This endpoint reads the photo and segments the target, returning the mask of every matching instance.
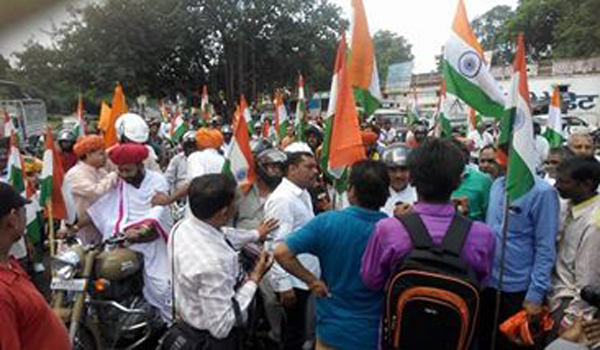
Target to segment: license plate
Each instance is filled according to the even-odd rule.
[[[57,290],[76,291],[81,292],[85,290],[86,284],[86,279],[72,279],[66,280],[54,277],[51,282],[51,290]]]

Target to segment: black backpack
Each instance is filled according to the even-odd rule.
[[[475,274],[471,266],[460,258],[461,253],[472,224],[471,220],[458,214],[455,215],[441,244],[436,247],[418,214],[412,213],[399,219],[406,229],[412,241],[414,248],[401,261],[389,279],[385,292],[382,318],[382,350],[406,350],[464,350],[469,348],[472,339],[480,303],[479,288]]]

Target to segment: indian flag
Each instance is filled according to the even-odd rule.
[[[328,110],[324,119],[324,139],[322,145],[322,149],[320,162],[320,166],[322,170],[331,176],[338,179],[342,176],[342,172],[333,172],[329,165],[329,158],[331,139],[331,135],[333,123],[333,117],[335,113],[337,105],[338,95],[339,77],[345,65],[346,45],[346,41],[344,32],[342,32],[339,47],[337,52],[333,75],[330,89]]]
[[[253,158],[250,146],[250,137],[247,124],[245,118],[239,117],[234,125],[234,133],[231,145],[224,166],[223,173],[230,173],[241,186],[247,187],[253,184],[256,178]]]
[[[356,105],[352,89],[349,78],[349,73],[345,69],[345,60],[341,59],[341,68],[337,72],[338,75],[336,80],[338,81],[335,109],[332,119],[331,132],[328,150],[328,169],[331,174],[341,176],[346,168],[358,161],[366,158],[366,151],[362,141],[359,124]],[[338,50],[338,57],[345,57],[346,50],[344,36]]]
[[[277,93],[275,103],[275,126],[278,137],[280,141],[285,137],[289,123],[289,119],[286,107],[283,101],[282,93]]]
[[[23,167],[22,157],[18,147],[18,141],[15,130],[13,130],[10,135],[10,152],[7,166],[8,168],[8,183],[15,188],[18,192],[23,193],[26,189],[25,185]]]
[[[474,108],[481,114],[486,116],[503,117],[505,112],[504,105],[504,98],[498,84],[491,73],[488,65],[485,61],[483,50],[469,24],[465,7],[463,0],[459,0],[458,9],[454,21],[451,35],[444,48],[444,55],[443,70],[448,92],[458,97]]]
[[[75,133],[76,137],[82,136],[86,136],[86,125],[84,117],[83,99],[82,98],[81,94],[79,95],[77,113],[78,120],[77,125],[75,129]]]
[[[477,127],[481,122],[482,124],[482,119],[481,115],[477,113],[477,111],[473,108],[469,108],[468,123],[468,132],[470,133],[476,131],[477,131]]]
[[[201,102],[201,113],[202,117],[205,122],[209,122],[210,118],[211,111],[210,110],[210,105],[209,100],[208,89],[206,85],[204,85],[203,88]]]
[[[370,116],[380,105],[382,98],[378,73],[373,42],[369,32],[366,14],[362,0],[352,0],[352,6],[353,10],[351,52],[348,67],[349,80],[351,85],[354,89],[354,96],[359,105],[364,108],[366,116]]]
[[[260,133],[260,130],[255,130],[254,125],[252,118],[251,112],[248,106],[246,99],[244,95],[242,95],[240,99],[240,112],[243,117],[244,117],[247,128],[251,135],[255,135],[257,132]]]
[[[76,209],[69,186],[64,183],[64,172],[60,157],[55,157],[55,152],[52,131],[52,129],[48,128],[45,135],[45,140],[46,148],[43,157],[43,163],[42,172],[40,178],[40,205],[46,208],[45,217],[51,217],[55,219],[65,219],[67,223],[74,223],[76,220]]]
[[[563,132],[563,124],[561,110],[561,99],[560,92],[557,86],[554,89],[549,110],[549,115],[548,126],[546,131],[544,135],[548,140],[551,147],[553,148],[561,146],[565,140]]]
[[[5,137],[11,137],[14,131],[15,135],[17,131],[6,109],[4,109],[4,116],[3,135]]]
[[[178,113],[172,125],[171,140],[174,142],[179,142],[183,136],[188,130],[188,128],[185,124],[184,120],[181,114],[182,113]]]
[[[451,137],[452,133],[452,127],[449,118],[449,110],[446,92],[446,85],[445,81],[442,81],[441,85],[439,103],[438,112],[437,135],[444,137]]]
[[[408,124],[409,126],[414,125],[418,123],[420,119],[420,111],[418,106],[419,106],[416,89],[413,89],[413,99],[410,105],[410,107],[408,111]]]
[[[298,80],[298,98],[296,112],[295,128],[296,130],[296,139],[299,141],[305,141],[305,132],[307,121],[307,114],[305,94],[304,87],[304,82],[303,77],[300,73]]]
[[[534,179],[536,159],[536,153],[534,147],[534,137],[532,115],[530,105],[530,95],[528,86],[524,39],[521,33],[518,39],[518,45],[513,67],[513,71],[510,89],[507,102],[507,110],[509,111],[511,128],[511,141],[509,145],[509,155],[507,177],[507,191],[509,200],[513,201],[519,198],[528,192],[534,185]]]

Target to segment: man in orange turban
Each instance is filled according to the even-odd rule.
[[[102,137],[95,135],[80,137],[74,147],[74,151],[79,159],[78,163],[68,171],[65,177],[66,188],[70,188],[78,213],[78,224],[74,229],[77,236],[82,240],[84,244],[94,244],[101,242],[101,235],[91,222],[87,213],[87,209],[96,202],[99,197],[115,186],[117,178],[116,172],[107,173],[104,169],[107,160],[104,141]]]
[[[196,132],[196,140],[198,149],[201,151],[208,148],[219,149],[223,145],[224,139],[222,133],[218,130],[214,129],[202,128]]]
[[[189,155],[187,162],[187,177],[188,183],[171,195],[164,193],[158,193],[152,202],[156,205],[169,205],[186,196],[190,181],[196,177],[208,174],[218,174],[222,172],[225,163],[225,159],[220,150],[223,144],[223,136],[221,132],[215,129],[201,128],[196,133],[196,142],[198,150]]]

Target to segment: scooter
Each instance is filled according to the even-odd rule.
[[[65,323],[69,329],[69,336],[74,350],[135,349],[148,348],[147,342],[164,328],[160,316],[145,300],[142,293],[143,285],[143,257],[137,253],[122,246],[127,241],[122,235],[95,245],[84,246],[77,239],[71,238],[59,242],[56,255],[51,264],[54,275],[51,284],[53,310]]]

